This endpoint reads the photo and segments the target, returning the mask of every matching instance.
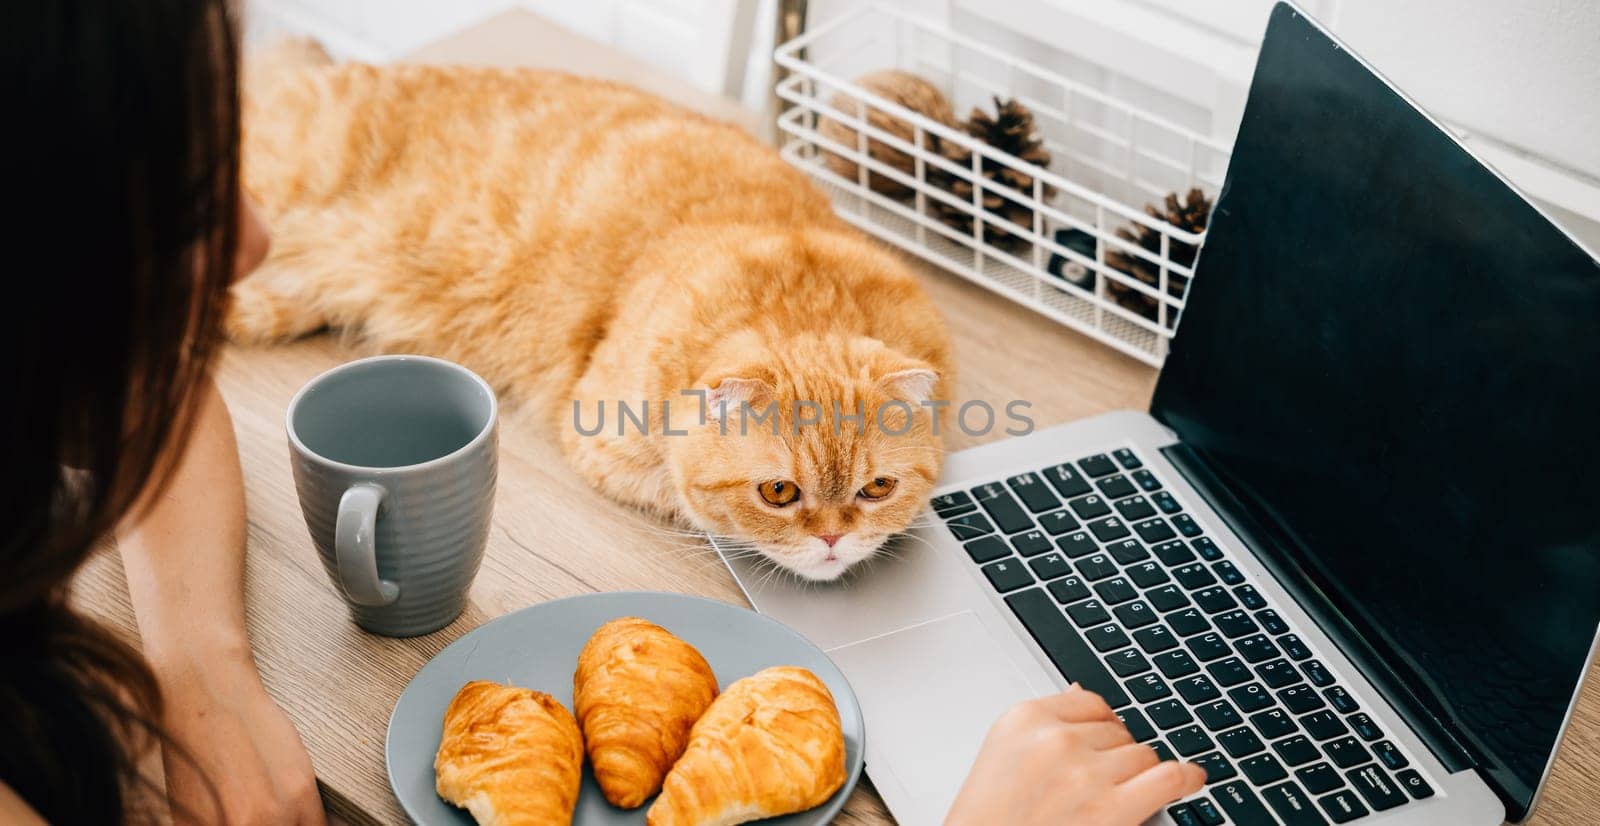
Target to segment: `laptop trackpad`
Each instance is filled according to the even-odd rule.
[[[901,823],[941,823],[961,785],[989,727],[1009,706],[1035,696],[1019,669],[997,649],[983,623],[968,611],[828,651],[856,691],[866,722],[866,769]]]

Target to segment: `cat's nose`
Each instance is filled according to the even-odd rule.
[[[820,534],[816,537],[820,539],[830,548],[833,548],[843,535],[841,534]]]

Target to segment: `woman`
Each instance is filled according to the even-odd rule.
[[[244,497],[230,420],[210,378],[229,282],[261,260],[266,242],[239,191],[236,40],[227,0],[63,0],[7,5],[1,31],[9,144],[0,159],[12,204],[13,305],[27,302],[0,330],[14,401],[8,405],[0,518],[0,772],[0,822],[108,823],[160,819],[168,809],[181,822],[319,823],[323,820],[311,764],[289,720],[268,696],[251,660],[243,613]],[[995,726],[951,815],[951,822],[1133,824],[1201,783],[1197,767],[1155,763],[1154,753],[1133,742],[1099,697],[1075,690],[1021,705]],[[68,605],[70,579],[89,555],[112,538],[119,548],[141,631],[144,657]],[[159,746],[166,784],[147,765]]]

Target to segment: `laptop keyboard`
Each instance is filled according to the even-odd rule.
[[[1124,448],[935,497],[931,505],[993,588],[1064,676],[1105,698],[1138,741],[1149,744],[1162,759],[1185,758],[1207,770],[1207,789],[1166,810],[1180,826],[1343,824],[1435,793],[1401,748],[1359,704],[1133,451]]]

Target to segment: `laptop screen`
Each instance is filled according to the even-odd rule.
[[[1152,404],[1152,413],[1180,436],[1275,541],[1260,551],[1320,591],[1467,751],[1519,820],[1548,766],[1600,625],[1600,264],[1319,28],[1281,4],[1271,18],[1229,169],[1180,324]]]

